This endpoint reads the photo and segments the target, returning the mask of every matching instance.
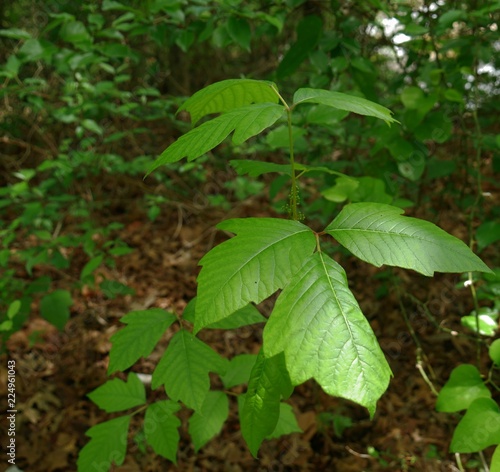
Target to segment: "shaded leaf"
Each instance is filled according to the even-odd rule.
[[[323,29],[323,23],[320,17],[315,15],[308,15],[303,18],[297,27],[297,40],[290,48],[285,55],[279,65],[276,73],[278,78],[283,78],[293,73],[306,59],[318,42],[321,36]]]
[[[160,166],[169,163],[177,162],[185,157],[190,161],[194,160],[219,145],[230,133],[234,131],[232,141],[236,144],[240,144],[273,124],[283,115],[284,107],[280,105],[269,103],[257,104],[231,111],[205,123],[183,135],[162,153],[148,171],[147,175]]]
[[[63,330],[70,316],[69,306],[73,305],[73,300],[69,291],[65,290],[55,290],[55,291],[43,297],[40,303],[40,313],[42,317],[54,325],[60,330]]]
[[[130,372],[126,383],[118,378],[107,381],[106,383],[89,393],[88,396],[97,406],[109,413],[125,410],[144,404],[146,402],[145,387],[136,374]]]
[[[280,403],[280,411],[279,418],[274,431],[267,437],[267,439],[276,438],[293,433],[298,432],[302,432],[302,430],[299,426],[291,405],[284,403]]]
[[[169,460],[175,464],[177,463],[177,450],[180,437],[178,429],[181,425],[181,421],[174,415],[180,408],[179,404],[170,400],[164,400],[153,403],[147,407],[144,420],[144,430],[147,442],[151,445],[155,453]]]
[[[228,32],[231,37],[231,39],[243,49],[250,52],[251,35],[251,31],[250,26],[247,20],[233,16],[228,19],[227,26]]]
[[[293,389],[288,376],[283,355],[279,354],[273,357],[265,357],[261,351],[252,370],[246,394],[241,399],[239,403],[239,412],[242,435],[246,442],[253,456],[256,457],[259,448],[263,440],[275,430],[280,414],[280,401],[282,396],[288,397]]]
[[[221,378],[222,381],[226,389],[242,384],[247,383],[250,377],[251,372],[256,362],[257,356],[252,354],[242,354],[236,356],[230,360],[226,373]]]
[[[223,375],[226,370],[228,361],[220,356],[208,346],[187,331],[181,330],[172,337],[168,347],[154,371],[152,378],[152,388],[156,389],[163,384],[168,395],[171,399],[182,402],[190,408],[197,410],[201,408],[206,395],[210,387],[209,372],[215,372]]]
[[[127,325],[111,337],[112,347],[110,354],[110,359],[108,369],[108,375],[118,370],[123,371],[131,366],[141,357],[148,357],[164,333],[176,319],[175,315],[158,308],[153,308],[147,310],[133,311],[122,317],[120,321]]]
[[[125,457],[127,445],[127,434],[131,416],[122,416],[117,418],[98,424],[89,429],[86,433],[91,439],[80,451],[77,463],[78,471],[84,472],[95,470],[96,463],[101,470],[110,470],[113,464],[118,465],[123,464]]]
[[[209,441],[214,437],[220,433],[221,429],[229,414],[229,404],[227,395],[220,391],[210,391],[206,396],[203,404],[201,410],[195,412],[189,420],[189,433],[191,436],[196,453]]]
[[[217,228],[236,233],[237,236],[217,246],[204,256],[200,262],[202,268],[198,278],[198,295],[196,305],[195,332],[227,317],[250,302],[259,303],[285,285],[296,270],[298,270],[306,257],[314,251],[316,240],[311,229],[299,222],[272,218],[247,218],[227,220],[219,224]]]
[[[324,231],[329,234],[359,258],[376,266],[387,265],[412,269],[427,276],[431,276],[436,272],[459,272],[474,271],[491,272],[489,268],[461,241],[429,222],[419,219],[402,216],[403,210],[393,206],[376,203],[353,203],[345,206],[340,213]]]
[[[348,286],[345,272],[342,267],[325,254],[315,253],[294,276],[279,296],[274,309],[264,329],[264,351],[266,356],[274,356],[281,352],[285,353],[286,365],[293,385],[298,385],[313,377],[328,395],[346,398],[366,407],[373,417],[377,401],[387,388],[391,374],[390,369],[373,332]]]

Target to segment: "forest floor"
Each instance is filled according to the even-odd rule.
[[[141,426],[140,414],[133,417],[125,465],[111,469],[116,472],[207,471],[277,471],[457,471],[456,459],[448,450],[454,428],[461,416],[436,412],[434,395],[418,369],[423,369],[438,391],[456,365],[476,360],[476,342],[471,338],[445,331],[434,325],[464,333],[459,319],[472,310],[471,292],[459,286],[460,276],[456,274],[438,274],[433,278],[427,278],[410,271],[377,269],[353,258],[338,255],[348,275],[350,285],[380,342],[394,375],[387,391],[380,399],[375,417],[371,420],[366,410],[346,400],[329,397],[312,380],[297,387],[290,400],[303,432],[263,442],[258,460],[251,456],[240,434],[235,401],[231,400],[230,417],[220,435],[195,454],[186,431],[189,411],[181,411],[182,426],[177,466],[162,459],[133,439]],[[118,259],[116,269],[100,268],[96,281],[106,278],[119,281],[134,289],[136,294],[108,299],[98,289],[86,286],[72,293],[75,301],[71,309],[71,319],[62,333],[36,315],[8,341],[8,358],[16,360],[17,430],[17,467],[24,472],[75,472],[78,452],[87,442],[86,429],[112,417],[96,407],[85,395],[106,381],[111,335],[121,328],[120,318],[129,311],[159,307],[180,315],[188,301],[194,296],[199,258],[225,236],[215,230],[215,224],[229,215],[221,210],[207,209],[197,212],[173,204],[165,208],[157,220],[151,223],[140,209],[105,217],[124,224],[119,236],[136,251]],[[220,354],[229,358],[241,353],[257,353],[261,344],[262,324],[233,331],[204,330],[199,335]],[[451,203],[438,214],[439,225],[466,241],[466,222]],[[132,371],[150,375],[169,339],[167,332],[150,357],[133,366]],[[257,196],[231,210],[231,217],[262,216],[263,202]],[[3,356],[0,366],[0,392],[5,392],[7,356]],[[77,256],[73,261],[71,275],[77,278],[86,260],[82,252],[80,264]],[[148,389],[149,398],[162,398],[163,389],[152,392]],[[482,371],[487,371],[489,361],[483,348]],[[419,344],[411,336],[404,314],[408,317]],[[266,301],[259,307],[267,316],[271,302]],[[427,304],[426,313],[408,294]],[[72,287],[61,275],[58,288]],[[479,457],[462,455],[463,464]],[[466,470],[480,470],[470,462]],[[39,267],[36,275],[42,275],[45,268]],[[390,280],[399,280],[398,287]],[[484,455],[491,457],[491,448]]]

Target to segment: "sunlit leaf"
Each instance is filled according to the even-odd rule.
[[[326,105],[338,109],[356,113],[362,115],[375,117],[383,120],[387,123],[397,122],[392,116],[392,112],[388,109],[378,104],[363,98],[337,92],[319,89],[301,88],[294,93],[294,106],[303,103],[314,103]]]
[[[208,114],[223,113],[257,103],[278,103],[279,97],[275,90],[276,86],[273,82],[248,79],[230,79],[217,82],[202,89],[194,94],[180,107],[179,111],[185,110],[190,113],[192,122],[194,125],[204,116]]]
[[[462,410],[467,409],[476,398],[491,397],[491,392],[485,385],[478,370],[475,366],[468,364],[464,364],[455,368],[452,372],[449,379],[439,393],[436,403],[436,410],[442,412],[456,412]]]
[[[196,305],[195,332],[227,317],[250,302],[259,303],[284,286],[295,271],[299,269],[305,259],[315,248],[316,240],[310,228],[296,221],[268,218],[247,218],[227,220],[219,224],[217,228],[236,233],[237,236],[217,246],[204,256],[199,264],[203,266],[198,278],[198,295]]]
[[[349,399],[367,408],[372,416],[377,401],[387,388],[391,372],[372,330],[348,286],[345,272],[341,266],[323,253],[314,253],[295,275],[279,296],[274,309],[264,329],[264,351],[267,356],[274,356],[281,352],[285,354],[286,364],[293,385],[298,385],[311,378],[315,379],[328,394]]]
[[[378,267],[382,265],[396,266],[411,269],[431,277],[434,272],[459,272],[474,271],[491,272],[489,268],[461,241],[429,222],[419,219],[402,216],[403,210],[393,206],[375,203],[353,203],[345,206],[340,213],[324,231],[329,234],[359,258]]]
[[[500,444],[500,410],[498,404],[490,398],[478,398],[472,402],[464,416],[455,429],[450,447],[450,452],[466,453],[479,452],[491,446]]]

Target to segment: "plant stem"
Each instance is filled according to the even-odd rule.
[[[292,120],[292,113],[291,109],[287,107],[288,128],[289,134],[289,150],[290,154],[291,174],[291,192],[290,197],[291,213],[293,220],[298,220],[297,205],[297,184],[295,172],[294,149],[293,141]]]
[[[291,188],[290,199],[291,215],[293,220],[298,220],[297,199],[297,177],[295,171],[294,148],[293,138],[292,123],[292,113],[293,105],[290,107],[283,98],[275,87],[272,87],[274,91],[277,95],[279,99],[283,104],[286,110],[287,114],[287,119],[289,138],[289,152],[291,168]]]

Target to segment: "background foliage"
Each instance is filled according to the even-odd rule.
[[[226,211],[249,197],[270,196],[274,212],[287,215],[288,198],[283,178],[249,173],[241,162],[231,170],[226,163],[235,157],[250,160],[257,156],[282,165],[287,139],[285,127],[278,127],[244,147],[227,143],[197,161],[160,169],[142,180],[155,157],[190,126],[184,112],[174,115],[185,98],[207,85],[223,79],[241,77],[276,81],[287,98],[299,87],[321,88],[363,96],[393,110],[401,125],[388,127],[378,120],[328,111],[321,105],[306,107],[293,118],[296,150],[302,162],[359,177],[348,181],[328,172],[305,184],[300,202],[311,226],[324,226],[343,203],[369,201],[400,206],[412,214],[438,223],[445,210],[461,215],[450,230],[474,248],[491,267],[499,267],[495,244],[500,238],[497,174],[500,168],[498,122],[498,2],[425,1],[403,2],[368,0],[363,2],[282,0],[270,2],[228,0],[214,1],[171,0],[80,2],[17,0],[0,5],[0,219],[0,329],[3,350],[9,337],[39,314],[62,331],[89,292],[105,301],[135,293],[115,267],[135,249],[122,239],[121,215],[140,213],[154,223],[174,210],[192,213]],[[498,272],[477,280],[477,301],[461,319],[466,329],[487,339],[496,333],[498,314]],[[479,325],[471,311],[481,315]]]

